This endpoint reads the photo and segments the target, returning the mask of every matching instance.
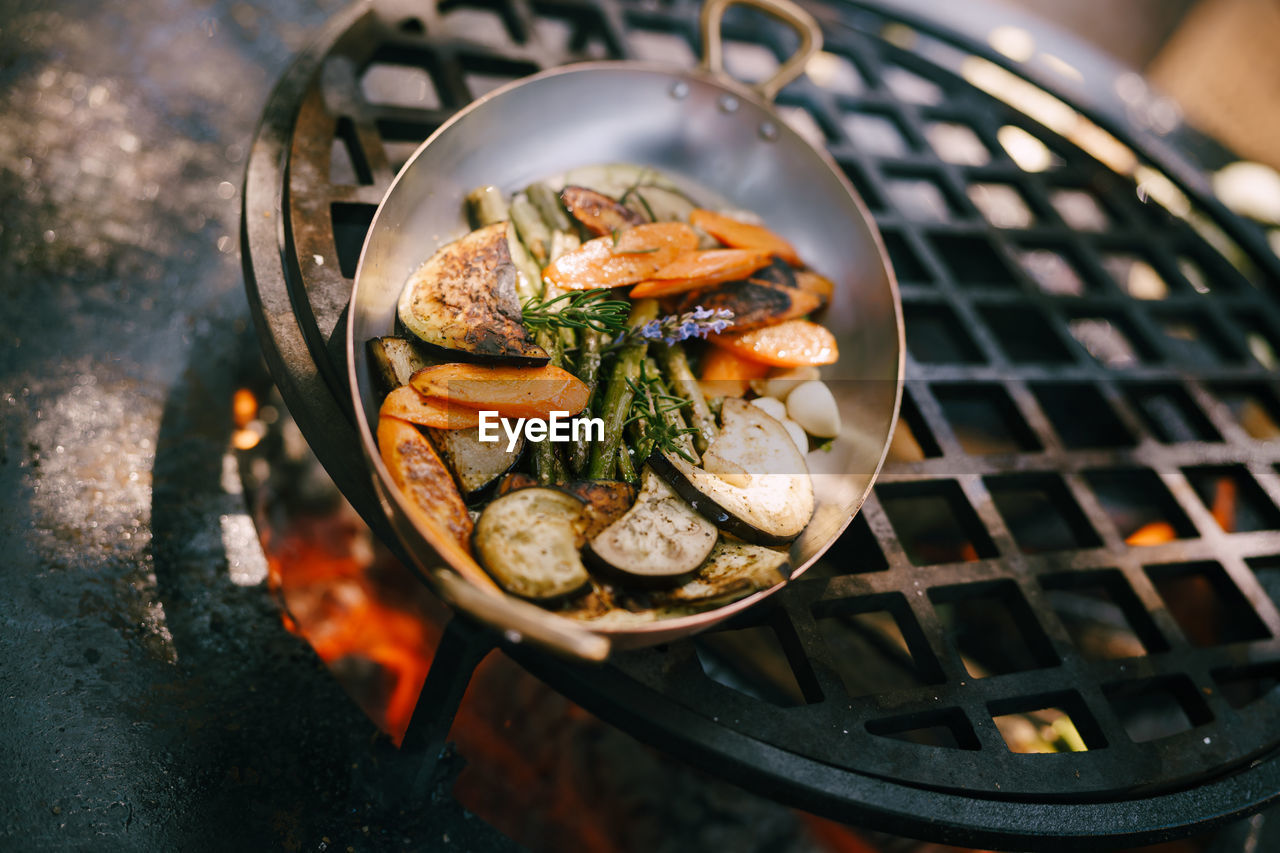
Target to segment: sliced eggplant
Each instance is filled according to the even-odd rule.
[[[575,592],[587,584],[589,577],[583,564],[580,551],[585,523],[582,501],[560,489],[533,487],[510,492],[496,499],[485,508],[475,528],[473,548],[480,563],[503,589],[515,595],[541,601],[559,598]]]
[[[708,291],[685,293],[677,304],[676,312],[686,312],[698,307],[729,310],[733,312],[732,332],[746,331],[804,316],[821,307],[822,301],[816,294],[800,289],[755,280],[754,276],[750,279],[727,283]]]
[[[605,194],[580,186],[565,186],[560,195],[561,201],[570,214],[591,233],[597,236],[604,236],[631,226],[646,223],[648,219]]]
[[[684,604],[702,607],[717,606],[780,583],[787,578],[788,556],[785,552],[747,543],[720,540],[693,578],[684,584],[668,592],[654,595],[653,603],[658,606]]]
[[[590,540],[589,553],[601,567],[629,583],[656,585],[674,583],[696,570],[713,548],[717,538],[716,527],[700,515],[660,477],[646,467],[642,474],[641,489],[632,508]]]
[[[699,512],[727,532],[754,544],[773,545],[789,542],[801,533],[814,512],[814,491],[803,457],[784,426],[762,409],[736,398],[725,398],[721,412],[722,430],[703,456],[701,469],[674,455],[656,452],[649,458],[653,469]]]
[[[428,429],[427,434],[441,457],[451,471],[465,499],[471,501],[483,490],[504,475],[519,460],[524,447],[524,436],[519,436],[516,445],[508,452],[506,439],[496,442],[481,442],[479,436],[479,427],[463,429]]]
[[[496,487],[496,496],[502,496],[509,492],[524,488],[538,485],[538,480],[530,474],[522,472],[513,472],[503,477]]]
[[[585,534],[588,539],[592,538],[619,519],[632,507],[636,500],[636,488],[631,484],[623,481],[605,480],[582,480],[569,483],[561,487],[585,502],[588,524]]]
[[[507,223],[496,223],[477,230],[439,250],[411,276],[401,295],[398,306],[398,316],[405,327],[425,343],[445,349],[457,357],[533,365],[547,363],[548,355],[533,339],[522,323],[521,305],[516,292],[517,271],[507,242]]]
[[[420,351],[415,343],[408,338],[396,336],[387,336],[379,338],[372,338],[366,343],[376,384],[384,395],[408,383],[413,373],[428,365],[428,361]]]

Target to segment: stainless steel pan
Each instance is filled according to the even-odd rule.
[[[738,207],[758,212],[772,228],[790,240],[809,264],[837,282],[836,293],[823,321],[839,338],[840,361],[823,372],[840,405],[844,429],[830,451],[808,454],[819,508],[807,529],[791,548],[793,577],[806,569],[833,543],[861,505],[883,461],[897,417],[903,361],[902,314],[896,283],[876,227],[859,197],[833,162],[782,122],[770,106],[779,90],[802,72],[821,44],[821,32],[811,16],[787,0],[708,0],[701,17],[704,52],[701,67],[691,71],[635,62],[586,63],[546,71],[498,89],[459,112],[419,148],[393,183],[376,214],[362,251],[350,304],[347,345],[349,376],[362,443],[387,515],[423,574],[449,602],[516,639],[526,639],[581,658],[603,659],[611,648],[659,643],[706,628],[759,601],[779,586],[710,611],[637,626],[592,628],[514,598],[482,591],[463,580],[429,545],[411,521],[378,453],[373,433],[379,404],[367,362],[365,341],[393,330],[397,297],[408,276],[440,246],[467,232],[462,197],[473,187],[490,183],[512,193],[539,179],[585,165],[626,162],[652,166],[676,178],[685,177]],[[721,62],[720,20],[726,8],[736,2],[758,8],[792,25],[801,36],[801,48],[767,81],[752,88],[726,77]]]

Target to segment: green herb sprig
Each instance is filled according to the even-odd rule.
[[[536,298],[526,301],[522,308],[523,325],[533,330],[544,329],[591,329],[599,332],[617,335],[625,330],[631,306],[629,301],[609,298],[611,288],[597,288],[583,291],[570,291],[547,300]]]
[[[689,400],[666,392],[660,375],[651,374],[642,363],[638,380],[626,379],[633,393],[630,414],[623,426],[643,421],[642,447],[637,448],[640,458],[647,458],[654,448],[677,455],[693,465],[698,461],[687,451],[685,437],[697,432],[697,428],[682,426],[682,419],[670,415],[691,404]]]

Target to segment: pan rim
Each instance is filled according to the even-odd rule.
[[[580,630],[614,639],[635,638],[643,641],[647,635],[687,635],[719,623],[773,595],[803,574],[834,545],[863,507],[885,463],[900,414],[905,372],[905,332],[900,287],[878,226],[862,198],[826,150],[811,145],[776,114],[776,110],[746,83],[699,68],[687,69],[656,63],[631,60],[592,60],[555,67],[504,84],[457,111],[420,144],[394,178],[377,206],[361,249],[348,305],[354,304],[363,276],[368,250],[390,198],[425,150],[456,124],[491,102],[525,86],[555,77],[596,72],[635,72],[661,75],[675,82],[693,82],[713,86],[770,114],[776,119],[778,133],[792,136],[825,164],[829,179],[836,181],[852,202],[871,237],[890,292],[894,316],[896,352],[894,402],[877,461],[853,507],[837,531],[799,566],[792,567],[787,578],[772,586],[726,604],[690,614],[621,625],[572,619],[546,609],[546,614]],[[354,324],[347,322],[345,333],[347,378],[355,420],[366,462],[370,465],[376,489],[383,499],[383,508],[405,550],[435,591],[441,592],[433,575],[442,570],[457,572],[448,559],[437,553],[440,565],[433,567],[405,539],[386,504],[389,500],[416,531],[421,532],[405,508],[405,498],[395,486],[378,450],[360,392]],[[524,601],[503,591],[503,597]]]

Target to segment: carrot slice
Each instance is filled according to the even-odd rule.
[[[731,350],[717,347],[707,348],[702,361],[702,374],[699,384],[704,394],[709,397],[728,396],[741,397],[748,390],[750,380],[762,378],[769,373],[769,365],[743,358]]]
[[[740,279],[767,265],[770,261],[770,255],[766,252],[749,249],[713,249],[682,253],[673,261],[656,272],[651,279],[637,284],[630,294],[631,298],[659,297],[703,288]]]
[[[444,400],[449,404],[475,409],[497,411],[502,417],[549,418],[552,412],[580,413],[586,406],[589,396],[589,387],[572,374],[557,366],[547,365],[540,367],[491,367],[466,363],[454,363],[427,367],[414,374],[409,383],[423,395]]]
[[[446,400],[424,396],[411,386],[402,386],[388,394],[380,410],[380,417],[392,417],[418,425],[439,429],[462,429],[477,426],[479,422],[479,412],[472,408],[449,404]]]
[[[690,215],[690,223],[706,232],[727,246],[765,251],[784,260],[794,266],[801,266],[802,262],[794,247],[782,237],[765,227],[743,222],[713,211],[702,209],[695,209]]]
[[[683,252],[696,248],[698,241],[697,233],[685,223],[663,222],[639,225],[617,232],[616,236],[605,236],[588,241],[575,250],[565,253],[548,265],[542,274],[546,280],[563,289],[578,290],[600,287],[619,287],[633,284],[651,277]]]
[[[449,472],[426,437],[413,425],[396,417],[379,417],[377,429],[377,441],[380,453],[396,486],[405,497],[408,514],[427,542],[461,574],[479,587],[494,592],[501,592],[470,554],[470,541],[473,525],[465,504]]]
[[[708,339],[714,346],[726,349],[744,358],[772,366],[791,367],[834,363],[838,358],[837,342],[831,332],[821,325],[806,320],[794,319],[783,323],[736,334],[711,335]]]
[[[829,302],[834,292],[835,285],[833,281],[811,270],[801,270],[794,273],[797,286],[800,290],[812,293],[818,296],[823,304]]]

